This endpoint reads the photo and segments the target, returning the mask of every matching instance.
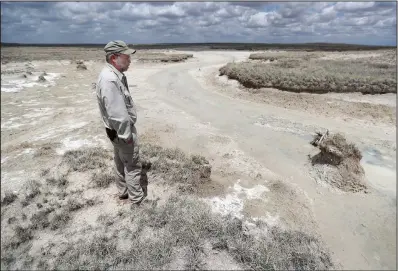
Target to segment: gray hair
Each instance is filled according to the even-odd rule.
[[[106,62],[109,63],[110,63],[110,59],[112,55],[118,56],[120,54],[116,53],[109,53],[111,54],[107,54],[106,57]]]

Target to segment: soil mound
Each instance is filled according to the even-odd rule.
[[[366,192],[367,188],[364,178],[365,174],[360,162],[362,156],[357,147],[353,144],[348,142],[343,135],[339,134],[329,135],[329,131],[324,134],[318,133],[317,134],[311,144],[319,148],[320,152],[317,154],[310,158],[313,168],[318,172],[318,176],[324,181],[346,192]]]

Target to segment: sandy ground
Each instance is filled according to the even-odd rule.
[[[202,198],[213,206],[214,211],[224,214],[231,213],[239,217],[252,217],[265,219],[269,224],[274,223],[320,234],[332,252],[333,259],[344,269],[396,269],[396,135],[395,116],[384,117],[383,112],[396,109],[396,95],[329,94],[325,95],[295,94],[269,89],[269,99],[259,99],[245,91],[235,82],[218,76],[218,68],[230,61],[246,60],[250,52],[207,51],[203,52],[191,52],[195,57],[183,63],[164,64],[132,63],[130,70],[126,72],[133,98],[138,107],[138,119],[137,128],[143,140],[158,143],[166,147],[178,147],[189,153],[198,153],[207,157],[213,166],[213,183],[201,191]],[[88,70],[78,71],[74,62],[66,60],[43,60],[28,62],[12,62],[2,65],[1,120],[1,184],[3,189],[19,190],[27,180],[39,177],[42,170],[54,166],[54,159],[35,158],[36,149],[45,144],[54,144],[60,156],[67,150],[96,145],[111,147],[101,125],[94,91],[92,87],[103,65],[98,59],[85,61]],[[370,193],[346,193],[336,190],[313,177],[307,156],[318,151],[309,144],[314,132],[327,130],[344,133],[348,140],[356,143],[363,155],[362,163],[370,189]],[[295,192],[293,196],[278,193],[268,186],[275,180],[287,181]],[[370,104],[376,107],[378,113],[371,115],[361,113],[362,108]],[[48,81],[43,83],[33,83],[43,71],[48,73]],[[34,147],[25,149],[19,145],[24,142],[32,143]],[[28,69],[33,73],[24,78],[20,76]],[[84,51],[80,53],[72,59],[84,59]],[[329,111],[327,104],[335,104]]]

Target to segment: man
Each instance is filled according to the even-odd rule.
[[[130,56],[137,51],[129,48],[125,42],[117,40],[108,43],[104,48],[106,55],[106,63],[99,76],[96,87],[97,98],[103,122],[108,136],[114,147],[114,159],[116,172],[118,176],[117,181],[117,185],[120,199],[129,199],[136,204],[140,204],[147,195],[147,183],[140,183],[142,166],[139,160],[139,150],[137,132],[135,126],[137,119],[136,107],[131,97],[126,78],[123,72],[127,71],[131,62]]]

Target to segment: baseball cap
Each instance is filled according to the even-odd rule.
[[[134,49],[130,49],[124,41],[118,40],[113,40],[115,41],[110,41],[104,48],[104,50],[107,55],[110,54],[116,53],[125,54],[133,54],[137,51]]]

